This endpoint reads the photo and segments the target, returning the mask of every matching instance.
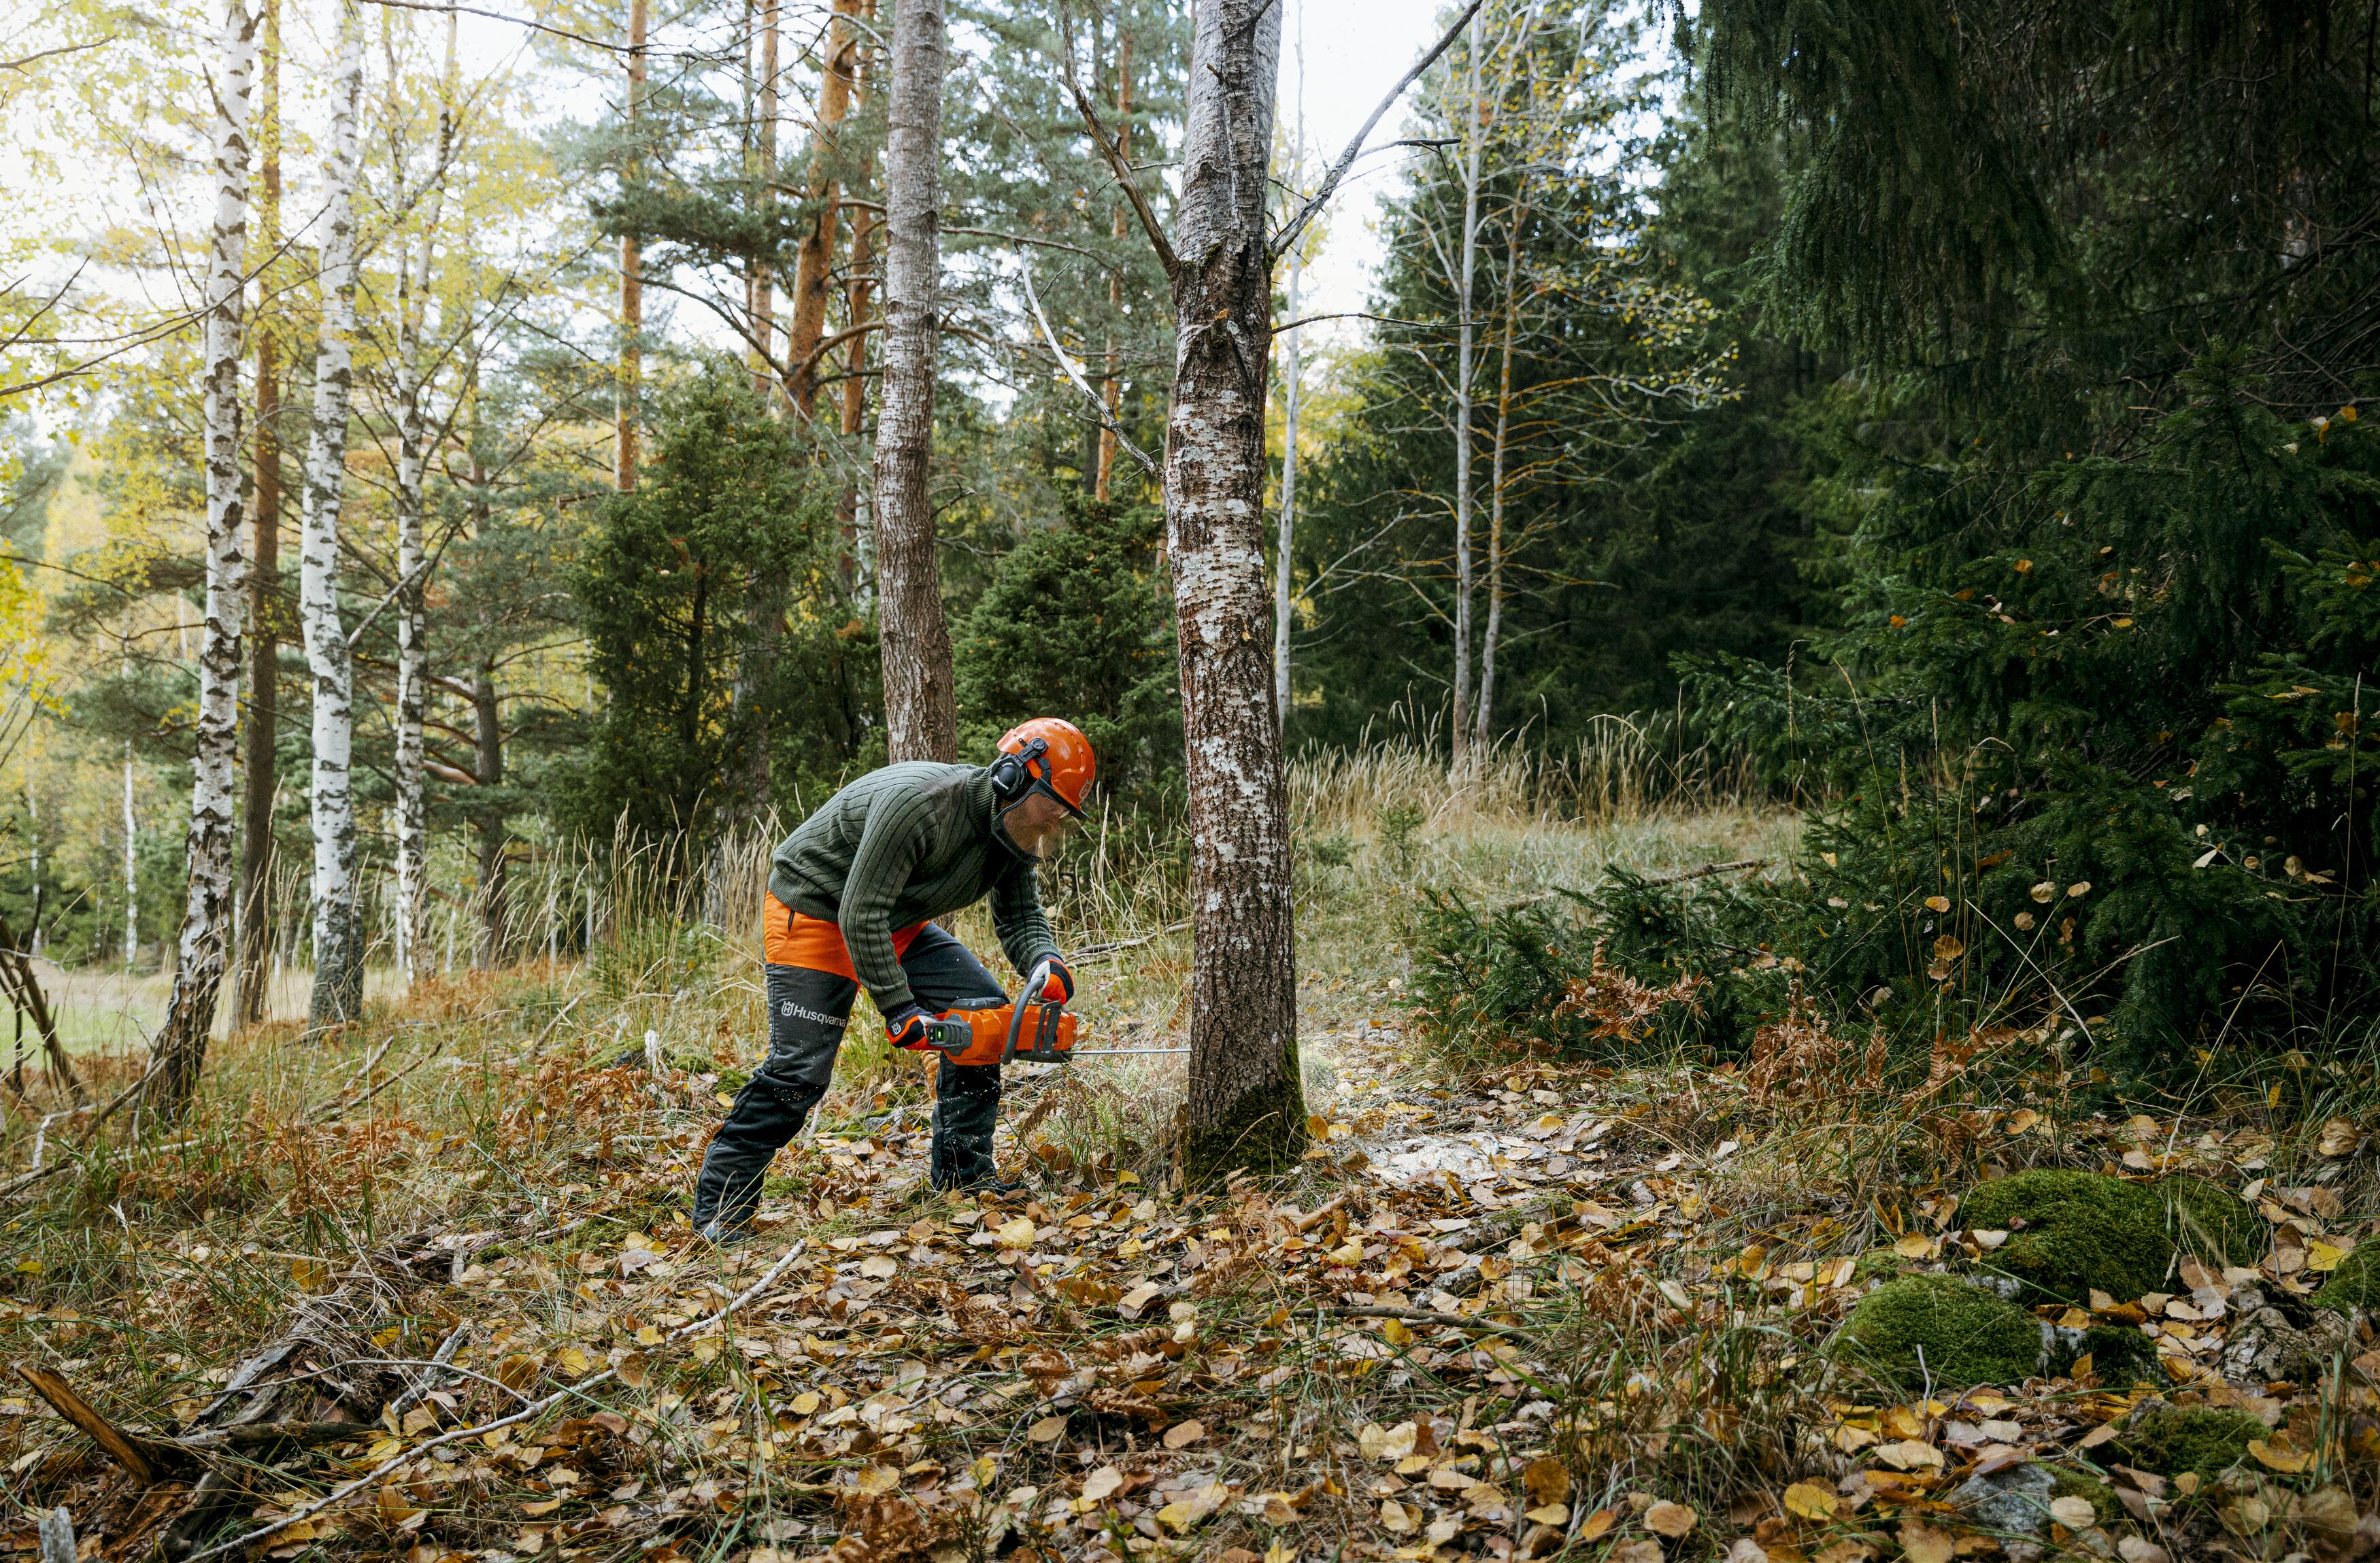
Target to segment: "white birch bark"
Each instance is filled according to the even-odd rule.
[[[1284,433],[1278,525],[1275,600],[1274,668],[1276,712],[1284,733],[1291,705],[1290,643],[1293,605],[1293,550],[1295,522],[1295,488],[1298,462],[1297,438],[1302,372],[1299,331],[1293,323],[1283,334]],[[1301,6],[1297,48],[1299,101],[1290,182],[1293,201],[1304,200],[1303,40]],[[1284,307],[1293,323],[1299,318],[1303,243],[1290,247]]]
[[[433,190],[425,216],[418,297],[409,260],[400,248],[398,315],[396,512],[398,583],[396,596],[397,676],[394,769],[395,861],[395,951],[399,981],[409,987],[415,978],[424,921],[427,851],[424,779],[427,658],[426,583],[423,485],[428,451],[420,357],[433,303],[433,254],[443,212],[443,179],[454,136],[452,89],[456,55],[456,20],[449,13],[446,42],[446,100],[442,105]]]
[[[168,1013],[152,1044],[145,1109],[172,1116],[186,1104],[200,1077],[224,975],[232,884],[238,683],[247,581],[240,539],[242,511],[239,454],[242,412],[239,391],[249,167],[248,127],[258,23],[242,0],[229,0],[212,76],[213,109],[211,170],[214,197],[203,321],[205,492],[207,519],[205,622],[199,661],[200,695],[188,842],[189,879]],[[131,763],[127,748],[128,944],[137,930],[132,864]]]
[[[1458,349],[1455,382],[1454,473],[1454,548],[1455,590],[1451,741],[1455,770],[1465,766],[1471,720],[1471,658],[1474,585],[1471,538],[1473,498],[1471,494],[1474,341],[1473,301],[1476,261],[1480,176],[1485,106],[1481,100],[1480,56],[1484,35],[1484,12],[1473,16],[1468,41],[1468,95],[1464,106],[1463,213],[1460,236]]]
[[[358,121],[362,73],[362,33],[357,0],[343,0],[328,151],[324,171],[323,304],[305,487],[301,546],[301,613],[312,689],[310,819],[315,851],[311,886],[316,960],[309,1026],[317,1031],[358,1020],[361,1011],[362,953],[355,903],[354,863],[356,834],[351,792],[352,664],[337,602],[339,527],[353,373],[351,344],[358,260],[353,212],[358,164]]]

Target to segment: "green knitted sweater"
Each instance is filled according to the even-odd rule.
[[[856,780],[839,791],[774,851],[768,888],[778,900],[796,911],[838,923],[856,973],[881,1014],[890,1015],[915,1000],[891,944],[892,930],[947,915],[990,895],[994,927],[1009,960],[1020,974],[1057,950],[1038,897],[1034,865],[995,831],[995,803],[989,771],[983,768],[916,761],[892,764]]]

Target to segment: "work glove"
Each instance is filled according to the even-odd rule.
[[[890,1042],[893,1047],[913,1050],[929,1050],[928,1023],[932,1017],[921,1006],[913,1003],[901,1007],[886,1019],[886,1032]]]
[[[1052,955],[1046,960],[1048,974],[1041,997],[1045,1000],[1052,1000],[1071,1003],[1075,991],[1075,980],[1070,969],[1062,959]]]

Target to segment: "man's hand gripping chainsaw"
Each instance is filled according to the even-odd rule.
[[[1051,963],[1045,960],[1031,970],[1016,1002],[954,1009],[926,1022],[928,1047],[960,1065],[1004,1064],[1011,1061],[1061,1063],[1069,1061],[1076,1038],[1076,1017],[1064,1012],[1064,1000],[1046,998],[1051,984]]]

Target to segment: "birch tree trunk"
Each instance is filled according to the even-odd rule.
[[[619,360],[615,387],[614,484],[619,492],[635,491],[638,456],[638,436],[641,389],[641,237],[630,232],[620,239]],[[645,90],[648,0],[630,0],[625,117],[632,148],[622,183],[631,185],[641,176],[640,161],[632,143],[640,131],[641,106]]]
[[[1293,911],[1285,781],[1274,691],[1263,542],[1266,460],[1263,412],[1269,352],[1271,273],[1265,219],[1281,23],[1272,0],[1208,0],[1196,10],[1171,292],[1178,330],[1166,460],[1168,551],[1176,601],[1192,835],[1191,897],[1194,925],[1189,1083],[1181,1122],[1184,1170],[1200,1179],[1231,1168],[1293,1165],[1306,1140],[1296,1039]]]
[[[1291,707],[1290,643],[1293,582],[1293,570],[1297,463],[1297,435],[1302,369],[1298,329],[1293,323],[1283,334],[1284,433],[1276,558],[1274,647],[1275,707],[1283,732]],[[1303,199],[1304,123],[1302,114],[1303,62],[1302,13],[1297,54],[1300,103],[1289,183],[1293,201]],[[1293,323],[1299,318],[1303,244],[1295,244],[1290,248],[1284,306]]]
[[[211,174],[215,191],[202,330],[204,449],[207,537],[205,620],[200,656],[200,696],[191,817],[187,838],[190,875],[167,1014],[152,1043],[143,1108],[169,1118],[180,1114],[200,1079],[223,979],[232,894],[237,703],[246,582],[239,532],[242,516],[239,447],[242,417],[239,379],[249,150],[247,139],[258,20],[242,0],[229,0],[215,62]]]
[[[352,382],[352,342],[358,261],[353,211],[358,159],[358,117],[362,75],[362,32],[358,0],[344,0],[340,8],[338,73],[334,85],[328,154],[324,170],[323,309],[318,348],[301,538],[301,610],[312,690],[310,815],[314,853],[311,895],[316,954],[309,1030],[341,1026],[360,1018],[363,972],[354,872],[356,833],[352,797],[352,662],[339,611],[339,530]]]
[[[395,605],[397,662],[394,771],[395,860],[395,951],[399,981],[408,988],[414,980],[425,918],[427,883],[424,745],[427,685],[426,556],[424,527],[424,476],[428,454],[421,360],[433,295],[435,243],[443,212],[443,174],[453,149],[457,17],[448,13],[440,122],[434,169],[440,171],[424,219],[418,291],[403,245],[398,248],[397,451],[395,494],[398,580]]]
[[[276,341],[261,321],[256,334],[256,419],[253,442],[253,553],[250,561],[248,624],[249,669],[237,927],[240,931],[233,1023],[254,1025],[266,1019],[273,931],[270,884],[275,844],[274,810],[277,790],[277,679],[279,647],[275,623],[281,493],[278,430],[281,391]],[[263,258],[260,284],[273,277],[271,259],[279,244],[280,169],[279,87],[279,0],[264,0],[257,149],[261,159],[256,252]]]
[[[1473,499],[1471,494],[1474,332],[1472,310],[1476,259],[1481,156],[1485,111],[1481,99],[1480,67],[1483,22],[1475,12],[1466,44],[1469,60],[1468,99],[1464,106],[1463,214],[1460,237],[1458,354],[1455,382],[1454,473],[1454,652],[1451,732],[1454,770],[1464,769],[1471,719],[1471,660],[1474,585],[1471,539]]]
[[[1114,463],[1118,449],[1115,429],[1121,404],[1120,363],[1114,334],[1111,329],[1102,357],[1106,372],[1099,388],[1099,399],[1108,418],[1099,433],[1093,493],[1096,501],[1104,504],[1111,500]],[[1117,19],[1117,151],[1120,158],[1129,159],[1132,82],[1130,36],[1123,30],[1124,18],[1120,10]],[[1109,302],[1111,312],[1120,315],[1123,299],[1121,274],[1110,274]],[[1111,236],[1121,241],[1126,235],[1126,211],[1120,202],[1112,214]]]
[[[758,42],[758,97],[755,201],[764,219],[773,203],[777,169],[777,139],[780,10],[778,0],[760,0]],[[774,310],[776,278],[765,265],[754,265],[751,281],[752,330],[759,346],[753,370],[753,394],[766,405],[771,402],[776,381],[770,365],[775,339]]]
[[[505,852],[508,831],[503,808],[491,806],[479,817],[478,893],[479,927],[475,941],[475,960],[483,969],[501,965],[508,951],[510,914]],[[499,695],[492,679],[492,658],[482,660],[472,686],[476,775],[480,788],[495,789],[504,786],[504,757]]]
[[[1522,235],[1526,223],[1526,206],[1517,206],[1508,215],[1505,225],[1506,259],[1500,323],[1501,338],[1495,425],[1491,444],[1491,478],[1488,550],[1488,612],[1480,655],[1480,679],[1474,733],[1475,747],[1483,752],[1491,740],[1498,655],[1504,600],[1505,529],[1511,422],[1513,400],[1512,386]]]
[[[847,270],[845,326],[854,332],[846,349],[846,376],[842,386],[841,431],[848,444],[858,440],[865,428],[868,335],[856,330],[868,320],[874,290],[873,264],[874,211],[864,204],[854,211],[850,260]],[[858,522],[861,485],[848,479],[838,503],[838,528],[842,542],[841,573],[856,606],[866,612],[873,573],[860,568],[861,536]],[[852,68],[854,102],[864,103],[873,85],[871,74],[881,69],[874,52],[860,44]],[[875,0],[862,0],[862,20],[872,24],[876,16]],[[863,191],[869,181],[863,179],[855,182]]]
[[[891,759],[954,760],[956,752],[955,705],[949,635],[940,587],[935,523],[929,487],[938,350],[940,127],[947,53],[942,0],[902,0],[895,13],[892,50],[892,91],[885,166],[887,260],[884,306],[886,335],[874,469],[874,510],[883,688]]]

